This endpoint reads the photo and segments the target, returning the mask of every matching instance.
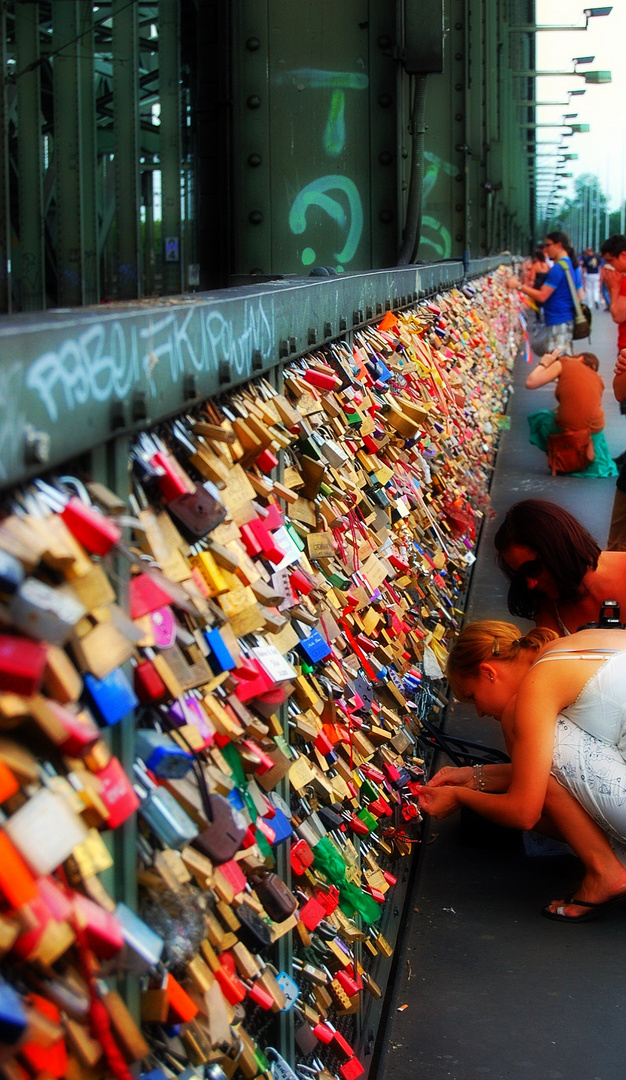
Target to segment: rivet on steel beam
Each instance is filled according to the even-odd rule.
[[[259,108],[261,104],[261,100],[259,96],[255,94],[251,94],[253,95],[249,95],[246,101],[247,106],[251,109],[255,109]]]
[[[50,453],[50,435],[46,432],[36,429],[29,424],[26,424],[24,432],[24,457],[26,464],[44,464],[49,461]]]
[[[254,210],[249,213],[248,218],[249,222],[254,225],[262,224],[263,218],[263,213],[259,210]]]
[[[111,410],[111,418],[110,422],[112,431],[126,426],[125,403],[121,400],[117,400],[112,403]]]
[[[324,329],[323,327],[324,338],[330,338],[332,335],[332,326],[331,322],[324,322]]]
[[[197,376],[193,373],[189,373],[184,376],[183,385],[183,395],[185,401],[194,400],[198,398],[199,394],[197,380]]]
[[[247,161],[249,166],[254,168],[259,167],[262,163],[262,159],[260,154],[256,153],[252,153],[248,156]]]
[[[263,355],[259,349],[255,349],[252,351],[251,362],[252,371],[258,371],[262,370],[263,366]]]
[[[147,398],[145,391],[139,391],[134,394],[132,398],[131,411],[132,421],[145,420],[148,416]]]
[[[246,49],[249,51],[257,51],[260,47],[260,39],[254,36],[252,36],[246,40]]]
[[[230,382],[231,376],[230,365],[225,361],[220,361],[218,365],[218,381],[220,385],[222,385]]]
[[[309,327],[307,335],[307,341],[308,345],[315,345],[317,341],[317,332],[315,328]]]

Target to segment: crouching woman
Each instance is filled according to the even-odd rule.
[[[549,918],[569,922],[586,921],[610,906],[626,901],[626,630],[585,629],[569,636],[566,644],[549,628],[535,628],[525,634],[512,624],[495,621],[471,623],[461,631],[451,650],[445,672],[457,697],[474,705],[479,715],[491,715],[501,723],[511,763],[441,769],[420,792],[419,799],[423,811],[441,819],[464,806],[501,825],[523,829],[535,828],[567,842],[583,864],[584,876],[575,896],[549,904],[542,912]]]
[[[575,356],[566,356],[555,350],[544,355],[527,377],[526,388],[536,389],[555,381],[556,410],[538,410],[528,416],[530,442],[547,452],[548,448],[548,436],[570,432],[587,431],[590,435],[593,449],[592,460],[581,470],[572,471],[572,475],[588,477],[605,477],[617,475],[617,468],[610,454],[604,433],[605,419],[602,407],[603,382],[598,373],[598,357],[589,351]]]

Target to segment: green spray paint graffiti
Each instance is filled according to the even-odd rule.
[[[334,255],[338,263],[337,270],[342,270],[344,265],[354,257],[363,229],[363,210],[360,195],[353,181],[344,176],[327,175],[313,181],[299,192],[291,207],[289,218],[289,225],[294,234],[303,234],[307,227],[306,211],[309,206],[316,205],[326,212],[342,229],[347,226],[348,231],[343,248]],[[332,190],[342,191],[348,202],[348,211],[335,199],[324,193]],[[311,265],[315,258],[315,252],[310,248],[304,248],[301,259],[305,265]]]
[[[425,214],[422,219],[422,226],[420,244],[420,258],[424,257],[425,249],[431,249],[433,258],[442,259],[450,258],[452,250],[451,235],[442,223],[432,216]],[[434,188],[440,173],[455,176],[457,171],[455,167],[438,156],[429,152],[425,152],[426,167],[423,184],[423,196],[424,204]]]
[[[339,272],[354,258],[363,232],[364,217],[361,197],[354,181],[345,175],[335,174],[318,177],[302,188],[294,198],[289,214],[289,227],[295,235],[303,234],[311,224],[311,215],[307,216],[307,209],[314,205],[328,215],[344,233],[343,246],[333,255],[337,263],[335,269]],[[323,136],[323,150],[326,157],[337,158],[346,148],[346,91],[367,89],[369,82],[367,75],[357,72],[339,72],[314,69],[295,69],[276,80],[281,84],[288,80],[299,90],[331,89],[332,93]],[[304,266],[310,266],[317,260],[314,247],[304,246],[301,252],[301,261]],[[325,193],[331,191],[339,192],[345,197],[346,205]]]

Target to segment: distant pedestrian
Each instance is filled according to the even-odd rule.
[[[588,247],[585,252],[582,258],[583,278],[584,289],[589,306],[598,309],[600,302],[600,283],[599,279],[600,261],[600,256],[594,252],[592,247]]]

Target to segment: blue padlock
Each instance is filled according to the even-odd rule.
[[[309,636],[300,640],[299,644],[308,659],[312,662],[317,662],[325,659],[330,656],[332,651],[329,645],[322,637],[317,630],[312,630]]]
[[[95,710],[97,719],[101,724],[109,726],[118,722],[130,712],[139,704],[138,699],[128,678],[122,668],[117,668],[102,679],[97,679],[92,673],[86,673],[84,677],[84,684]]]
[[[164,779],[180,778],[186,775],[193,766],[194,756],[177,745],[173,740],[163,733],[150,729],[138,729],[136,733],[135,742],[136,753],[143,761],[146,767],[158,777]]]
[[[300,989],[298,985],[295,981],[286,971],[282,971],[276,976],[276,980],[282,991],[285,995],[287,1000],[280,1011],[285,1012],[290,1010],[297,1000],[300,994]]]
[[[224,641],[218,628],[213,628],[204,634],[207,643],[211,651],[209,658],[209,663],[218,667],[220,672],[233,670],[236,666],[236,661],[232,656]]]
[[[28,1022],[28,1018],[20,994],[7,982],[0,980],[0,1043],[13,1046],[20,1040],[26,1029]]]

